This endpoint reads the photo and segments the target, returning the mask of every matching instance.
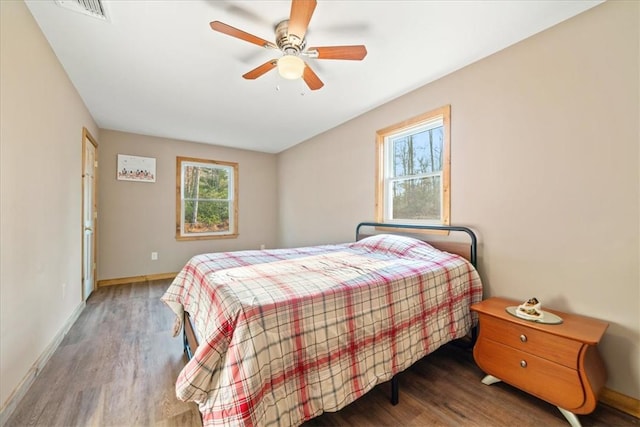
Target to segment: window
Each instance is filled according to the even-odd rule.
[[[234,163],[202,159],[182,157],[177,157],[176,239],[181,240],[209,239],[218,238],[235,238],[238,234],[238,164]]]
[[[376,220],[380,222],[395,222],[425,224],[449,224],[450,200],[449,184],[450,180],[450,106],[446,106],[414,118],[378,131],[376,141],[377,157],[376,200]]]

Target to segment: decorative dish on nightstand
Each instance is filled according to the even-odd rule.
[[[518,306],[510,306],[505,309],[510,314],[525,320],[546,324],[558,324],[562,323],[562,318],[552,313],[541,310],[541,304],[536,297],[533,297]]]

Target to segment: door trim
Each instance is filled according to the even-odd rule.
[[[85,301],[88,297],[85,293],[84,284],[86,271],[84,262],[85,246],[84,230],[85,226],[84,221],[84,198],[85,182],[84,178],[85,172],[85,156],[87,143],[93,144],[95,151],[95,159],[93,187],[93,210],[95,214],[92,241],[93,249],[92,254],[93,278],[91,286],[92,291],[96,290],[97,267],[97,236],[98,190],[98,176],[97,172],[98,166],[98,144],[86,127],[82,128],[82,153],[81,196],[81,278],[81,286],[82,300]]]

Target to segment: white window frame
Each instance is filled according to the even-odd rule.
[[[238,163],[177,156],[176,161],[176,240],[196,240],[209,239],[232,238],[238,237]],[[192,166],[226,170],[229,178],[228,187],[228,198],[219,201],[226,201],[229,205],[229,230],[213,232],[186,232],[184,221],[185,202],[184,191],[184,171],[187,166]]]
[[[377,222],[412,224],[435,225],[450,225],[450,107],[448,105],[413,118],[377,131],[376,136],[376,207],[375,217]],[[393,177],[393,155],[391,143],[394,139],[435,128],[443,126],[442,171],[436,172],[399,177]],[[440,175],[440,218],[433,220],[419,220],[403,218],[393,218],[393,206],[392,187],[394,182],[404,181]]]

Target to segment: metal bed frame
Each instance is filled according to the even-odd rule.
[[[389,229],[408,230],[407,235],[412,230],[426,230],[462,232],[467,234],[470,239],[469,260],[472,265],[477,269],[477,239],[475,233],[469,228],[461,226],[422,225],[399,224],[371,222],[361,222],[356,228],[356,240],[360,239],[360,227],[369,227]],[[396,373],[391,380],[391,394],[390,401],[392,405],[397,405],[399,401],[399,381]],[[477,326],[472,329],[472,345],[475,341],[477,336]]]
[[[470,240],[469,247],[469,262],[477,269],[477,239],[475,234],[471,229],[461,226],[421,225],[401,224],[370,222],[360,222],[356,228],[356,241],[360,239],[360,231],[361,227],[365,227],[384,228],[385,230],[407,230],[404,234],[411,234],[411,230],[417,231],[424,230],[444,231],[453,232],[461,232],[467,234]],[[184,351],[189,361],[193,356],[194,349],[192,349],[187,335],[187,321],[190,322],[189,315],[185,310],[183,322],[183,341]],[[399,384],[397,374],[391,378],[391,394],[390,401],[393,406],[399,404]],[[471,341],[473,346],[477,336],[477,326],[472,329],[472,336]],[[193,327],[189,322],[189,328]],[[437,242],[433,245],[437,247]]]
[[[356,228],[356,240],[358,240],[360,233],[360,228],[365,226],[389,229],[412,230],[426,230],[447,231],[462,232],[467,234],[470,239],[470,258],[469,260],[474,267],[477,268],[477,239],[475,233],[469,228],[461,226],[435,225],[421,225],[399,224],[388,223],[368,222],[360,222]]]

